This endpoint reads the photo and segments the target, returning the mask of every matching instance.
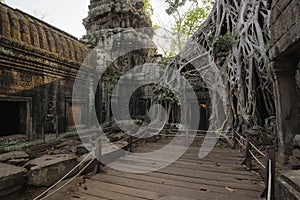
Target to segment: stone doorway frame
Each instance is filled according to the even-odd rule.
[[[300,41],[299,43],[286,51],[278,55],[273,61],[273,69],[274,81],[275,99],[276,111],[278,140],[279,154],[279,160],[281,165],[285,165],[288,161],[292,151],[292,141],[295,135],[300,133],[298,131],[300,126],[297,122],[298,110],[298,102],[297,100],[299,97],[297,93],[295,75],[296,77],[296,70],[300,60],[298,52],[300,48]]]
[[[14,102],[24,102],[26,107],[26,129],[25,133],[31,140],[33,136],[33,125],[32,108],[32,99],[31,97],[17,96],[10,96],[0,95],[0,103],[1,101]]]

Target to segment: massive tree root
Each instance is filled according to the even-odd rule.
[[[235,126],[239,129],[244,130],[256,126],[264,126],[267,119],[275,115],[275,110],[272,77],[268,64],[268,57],[267,53],[269,37],[269,19],[270,13],[269,2],[265,0],[216,0],[214,7],[211,12],[209,17],[187,43],[184,48],[180,53],[172,62],[168,67],[176,67],[178,71],[190,77],[195,77],[202,78],[210,92],[212,104],[212,114],[210,123],[210,129],[220,133],[230,129]],[[219,36],[228,34],[233,40],[232,44],[228,41],[230,48],[228,52],[215,52],[221,49],[216,49]],[[176,82],[177,76],[172,76],[173,82]]]

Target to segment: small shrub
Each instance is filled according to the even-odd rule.
[[[220,37],[215,38],[214,42],[213,43],[213,51],[215,59],[219,59],[224,58],[228,56],[230,51],[231,50],[234,43],[234,40],[231,34],[227,33],[227,34],[219,36]]]

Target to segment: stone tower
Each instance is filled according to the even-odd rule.
[[[148,27],[152,27],[152,23],[150,17],[146,13],[144,9],[144,0],[92,0],[90,1],[88,17],[83,20],[83,25],[85,26],[87,33],[81,40],[91,46],[95,46],[100,39],[103,34],[109,32],[109,30],[116,33],[116,32],[125,31],[129,29],[138,29]],[[145,34],[152,38],[153,34],[148,28],[147,31],[145,29]]]
[[[88,33],[80,40],[92,48],[97,47],[99,51],[103,51],[104,57],[112,62],[107,62],[106,71],[102,76],[98,86],[98,90],[96,96],[96,107],[99,123],[110,122],[112,118],[111,107],[112,104],[118,104],[118,102],[111,102],[112,90],[114,88],[119,77],[127,71],[138,65],[140,65],[150,61],[155,60],[156,48],[152,41],[153,33],[151,19],[145,12],[143,0],[91,0],[90,2],[88,16],[82,21]],[[114,55],[118,55],[120,48],[124,47],[124,44],[132,46],[133,45],[147,47],[151,46],[151,48],[145,48],[136,50],[117,57]],[[148,99],[144,97],[146,93],[145,90],[141,90],[132,97],[133,101],[131,102],[141,102],[142,105],[147,104]],[[140,116],[146,113],[145,106],[139,106],[144,110],[134,108],[135,106],[128,105],[131,116],[139,115]],[[113,41],[109,46],[106,42],[109,38],[113,38]],[[120,91],[118,95],[133,95],[125,92]],[[125,38],[123,33],[126,33]],[[122,44],[123,46],[117,46]]]

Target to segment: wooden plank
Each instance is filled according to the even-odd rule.
[[[263,188],[261,184],[261,178],[256,174],[247,170],[239,165],[244,156],[236,150],[216,147],[212,150],[205,159],[198,159],[199,147],[190,147],[187,152],[171,165],[154,172],[147,172],[152,169],[151,166],[160,166],[167,162],[164,156],[171,156],[173,152],[182,148],[173,146],[169,152],[165,151],[163,156],[156,155],[157,156],[146,157],[142,154],[132,154],[126,155],[118,159],[115,164],[126,169],[138,169],[145,174],[134,174],[117,171],[106,167],[107,171],[106,174],[98,174],[91,179],[87,179],[85,184],[79,190],[78,194],[85,198],[92,197],[89,199],[128,199],[132,200],[147,199],[176,200],[180,200],[201,199],[205,200],[210,199],[225,199],[238,200],[243,199],[247,200],[254,199],[258,199]],[[165,144],[145,144],[144,147],[135,148],[136,151],[143,152],[147,152],[161,148]]]
[[[224,163],[233,164],[240,164],[243,160],[243,158],[241,157],[239,158],[234,156],[228,157],[224,157],[220,156],[220,155],[216,157],[217,156],[211,156],[215,154],[209,154],[208,156],[202,159],[201,160],[203,161],[211,161]],[[161,154],[159,155],[151,155],[151,157],[155,158],[159,158],[164,159],[164,157],[173,156],[173,152],[161,151]],[[186,153],[179,158],[181,158],[193,160],[199,160],[201,159],[198,157],[198,154],[190,154]],[[150,152],[154,150],[150,148],[144,152]],[[139,154],[136,155],[139,156],[143,156],[145,155]],[[173,150],[176,151],[176,149]]]
[[[135,151],[140,152],[144,151],[142,150],[153,149],[160,149],[165,146],[166,146],[166,144],[152,143],[148,143],[135,149]],[[237,150],[228,148],[214,147],[211,152],[218,153],[216,152],[220,153],[224,152],[228,154],[228,153],[232,153],[233,155],[237,155],[239,152]],[[188,152],[199,152],[200,148],[200,146],[194,147],[196,146],[190,146],[187,151]],[[170,145],[170,148],[174,148],[174,149],[183,147],[181,146],[183,145]]]
[[[205,178],[209,180],[223,180],[227,178],[227,179],[232,181],[233,182],[237,181],[238,180],[243,181],[241,180],[252,181],[258,181],[261,179],[255,176],[248,176],[236,174],[231,174],[219,172],[202,171],[197,169],[188,169],[182,170],[179,168],[174,167],[171,165],[159,170],[160,172],[177,174],[178,175],[184,175],[192,177]],[[139,171],[144,172],[152,171],[153,169],[152,167],[148,166],[138,165],[136,164],[134,165],[123,163],[120,161],[115,161],[113,165],[117,166],[122,169],[130,169]]]
[[[216,166],[224,168],[232,168],[233,166],[238,167],[242,167],[240,166],[242,165],[238,164],[233,165],[232,163],[228,164],[229,163],[224,163],[213,161],[204,160],[200,159],[193,159],[179,158],[176,162],[178,161],[186,163],[193,163],[200,166],[206,166],[210,167],[212,166]],[[134,155],[128,154],[130,155],[126,155],[126,157],[134,156],[136,158],[140,159],[151,160],[154,162],[167,162],[165,161],[167,160],[162,157],[147,157],[140,155]]]
[[[238,182],[238,184],[226,181],[227,180],[223,181],[213,180],[202,179],[191,177],[181,176],[170,174],[161,173],[157,172],[150,172],[146,174],[144,174],[154,177],[159,177],[177,180],[180,181],[185,181],[193,183],[205,184],[215,186],[222,186],[226,187],[227,186],[235,189],[248,190],[260,192],[262,191],[262,182],[261,184],[257,182]]]
[[[90,180],[89,180],[84,184],[85,188],[79,188],[79,192],[83,194],[91,195],[95,197],[106,198],[106,199],[119,200],[129,199],[132,200],[141,200],[144,198],[140,198],[133,195],[128,195],[117,192],[119,191],[104,190],[92,181]]]
[[[190,200],[190,199],[182,197],[178,197],[176,196],[163,194],[147,190],[140,189],[136,188],[132,188],[127,186],[117,185],[119,184],[114,184],[107,182],[100,181],[92,179],[90,181],[89,179],[89,184],[91,184],[96,187],[101,189],[102,190],[116,191],[119,193],[126,195],[130,195],[134,194],[135,197],[138,197],[146,199],[163,199],[182,200]]]
[[[103,182],[108,182],[108,183],[121,185],[133,188],[144,189],[142,190],[147,190],[163,194],[176,196],[194,199],[201,199],[205,200],[210,199],[223,199],[240,200],[240,196],[234,196],[232,193],[234,192],[229,192],[229,194],[225,194],[197,189],[185,188],[176,186],[161,184],[154,183],[150,182],[131,179],[120,177],[116,177],[103,174],[105,175],[99,176],[95,176],[91,179],[96,180]],[[258,195],[257,197],[250,197],[248,196],[242,199],[258,199]]]
[[[201,184],[197,183],[190,182],[186,179],[183,179],[179,180],[175,177],[172,179],[161,177],[157,177],[145,174],[136,174],[119,172],[114,170],[110,170],[106,175],[110,175],[118,177],[122,177],[130,179],[145,181],[160,184],[170,185],[177,186],[184,188],[188,188],[202,190],[218,193],[227,194],[230,192],[225,188],[230,186],[225,184],[214,186],[216,185],[207,184],[210,182],[202,183]],[[234,187],[230,187],[231,188],[235,187],[234,188],[235,195],[237,194],[243,196],[247,195],[253,197],[257,197],[258,191],[256,190],[241,190],[236,188],[236,183],[230,185]]]
[[[73,197],[69,200],[110,200],[106,198],[103,198],[95,196],[88,194],[79,193],[75,193],[74,195],[73,193]]]
[[[200,165],[197,163],[187,162],[180,160],[175,161],[177,162],[172,163],[172,166],[187,169],[185,168],[194,169],[198,169],[204,171],[209,171],[213,172],[213,171],[217,172],[221,172],[233,174],[248,175],[253,175],[253,173],[245,170],[246,169],[242,166],[229,166],[231,167],[222,166],[214,164],[206,165]],[[139,157],[132,155],[126,155],[125,157],[118,159],[121,161],[128,162],[132,163],[148,165],[153,165],[156,163],[167,163],[162,159],[158,161],[157,159],[153,159],[145,157]]]

